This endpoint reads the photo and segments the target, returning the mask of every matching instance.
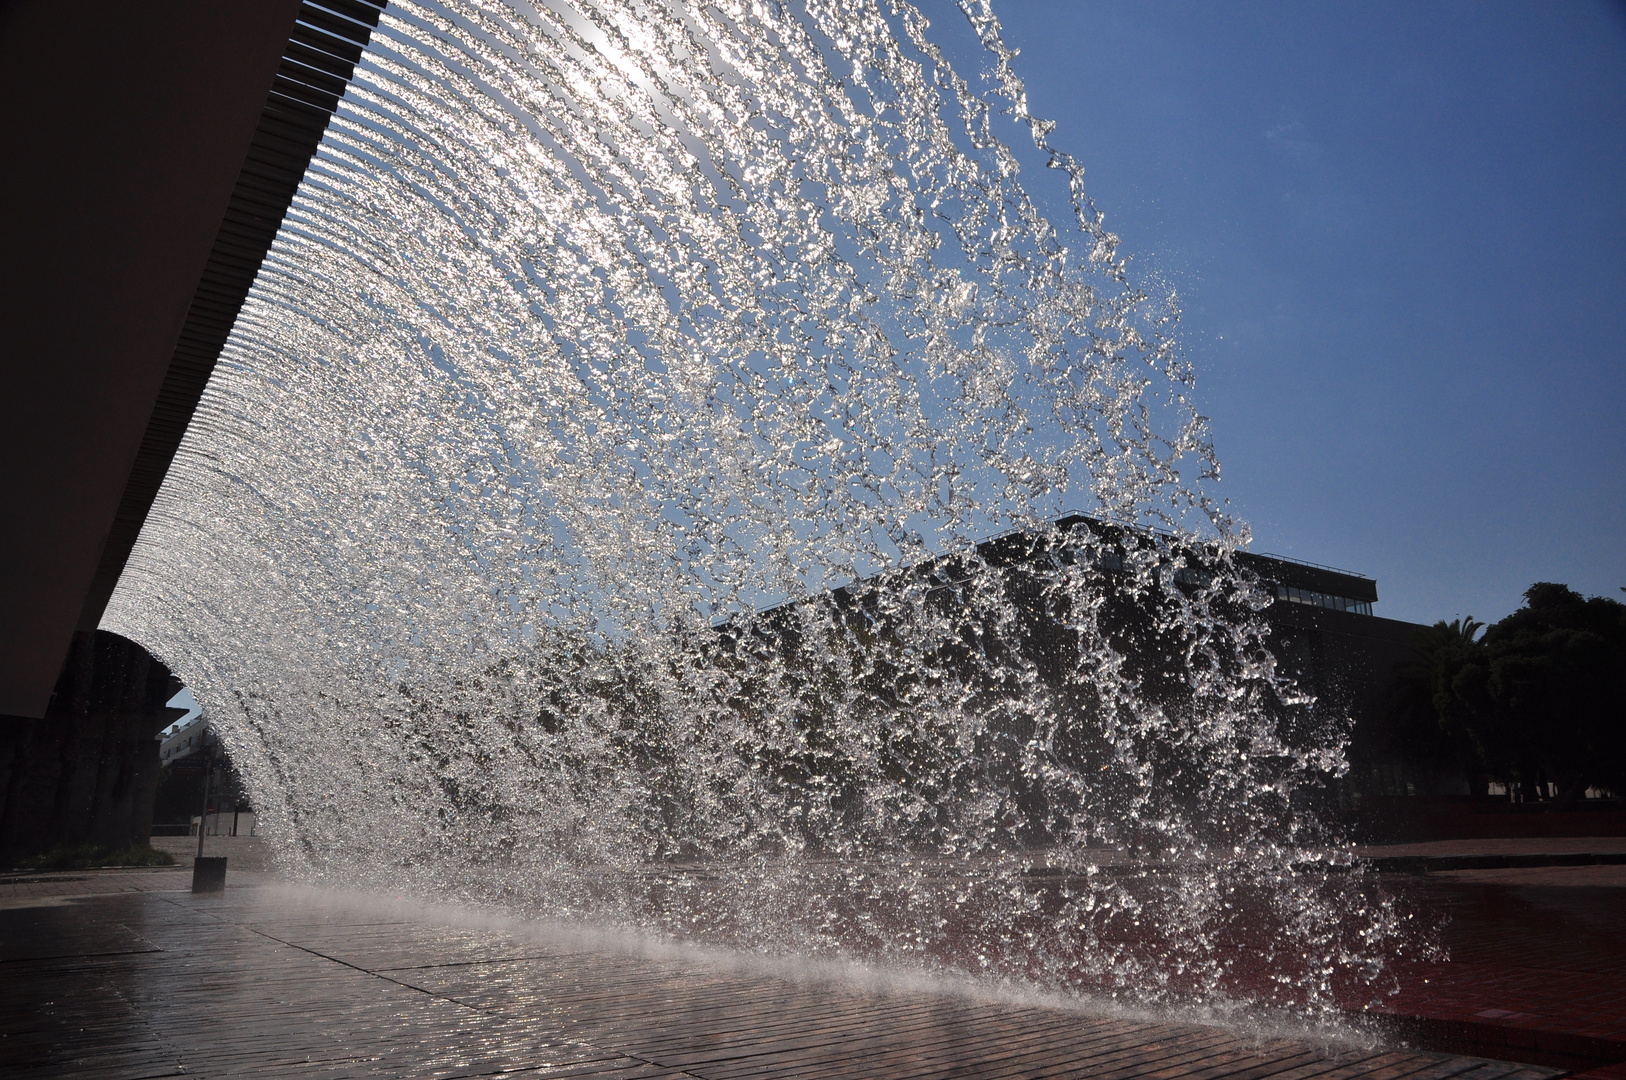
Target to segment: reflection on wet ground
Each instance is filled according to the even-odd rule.
[[[637,953],[616,942],[456,917],[452,910],[410,907],[266,884],[242,874],[224,895],[193,897],[180,871],[117,875],[119,890],[97,892],[72,882],[16,885],[0,926],[0,1068],[37,1076],[274,1075],[460,1077],[529,1070],[533,1075],[613,1077],[1009,1077],[1069,1075],[1258,1080],[1545,1077],[1556,1071],[1407,1050],[1340,1049],[1204,1026],[1091,1015],[1032,1003],[978,999],[900,982],[855,983],[692,951]]]

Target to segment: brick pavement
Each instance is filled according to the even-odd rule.
[[[1438,963],[1403,962],[1395,965],[1402,991],[1381,1006],[1397,1030],[1429,1047],[1548,1062],[1585,1071],[1586,1076],[1626,1080],[1626,865],[1507,867],[1381,875],[1386,886],[1399,893],[1408,909],[1445,918],[1441,936],[1450,960]],[[1464,857],[1613,854],[1626,851],[1626,839],[1614,837],[1445,841],[1365,849],[1368,856],[1423,857],[1443,868]]]
[[[196,897],[184,890],[184,871],[63,875],[54,896],[39,882],[0,882],[15,903],[0,915],[0,1071],[26,1077],[287,1076],[470,1077],[517,1073],[539,1076],[743,1080],[750,1077],[1154,1077],[1160,1080],[1445,1080],[1535,1080],[1553,1071],[1409,1050],[1332,1049],[1209,1027],[1094,1016],[1056,1008],[929,993],[917,987],[793,978],[776,969],[692,951],[650,954],[511,926],[454,923],[431,912],[264,884],[239,874],[226,894]]]

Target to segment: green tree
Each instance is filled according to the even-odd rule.
[[[1466,688],[1462,699],[1479,709],[1478,725],[1503,741],[1512,779],[1529,791],[1554,782],[1561,798],[1580,798],[1590,786],[1626,791],[1626,605],[1603,597],[1586,598],[1561,584],[1538,582],[1525,591],[1526,605],[1486,630],[1483,684]]]
[[[1503,745],[1486,724],[1482,689],[1485,678],[1484,646],[1477,638],[1484,624],[1470,618],[1441,621],[1414,634],[1411,644],[1417,658],[1401,670],[1396,705],[1384,735],[1385,751],[1431,773],[1462,771],[1474,794],[1486,794],[1488,779],[1502,773]]]
[[[1561,798],[1580,798],[1592,786],[1626,792],[1626,605],[1603,597],[1586,598],[1561,584],[1538,582],[1525,591],[1525,606],[1488,628],[1470,618],[1438,623],[1414,636],[1417,660],[1402,671],[1398,704],[1387,731],[1388,749],[1416,765],[1429,770],[1462,769],[1475,793],[1483,793],[1486,778],[1504,783],[1526,800],[1544,798],[1551,782]]]

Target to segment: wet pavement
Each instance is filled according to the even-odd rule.
[[[29,1077],[281,1076],[460,1077],[503,1075],[739,1079],[750,1077],[1156,1077],[1162,1080],[1498,1079],[1533,1080],[1556,1071],[1413,1050],[1345,1050],[1203,1026],[1100,1017],[1037,1004],[972,999],[894,982],[854,984],[693,951],[638,953],[619,939],[590,939],[452,916],[451,909],[411,907],[274,885],[265,875],[235,873],[226,894],[193,896],[185,869],[0,876],[0,1072]]]
[[[1588,1076],[1626,1079],[1626,865],[1514,866],[1383,875],[1385,885],[1400,895],[1406,908],[1444,921],[1439,934],[1446,956],[1437,962],[1403,961],[1393,964],[1400,991],[1379,1006],[1392,1030],[1417,1044],[1496,1057],[1514,1057],[1568,1067]]]

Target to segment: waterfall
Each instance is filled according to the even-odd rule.
[[[1146,1003],[1246,1001],[1321,1015],[1340,984],[1374,986],[1401,919],[1358,873],[1331,874],[1314,792],[1342,768],[1343,718],[1325,715],[1276,674],[1260,612],[1269,599],[1230,557],[1248,538],[1211,492],[1219,470],[1177,337],[1175,301],[1140,288],[1048,121],[1034,116],[992,10],[966,0],[955,26],[935,27],[903,0],[474,0],[390,5],[261,270],[104,623],[144,644],[187,681],[231,752],[284,866],[313,880],[401,888],[751,949],[938,969]],[[968,76],[936,42],[952,40],[981,59]]]

